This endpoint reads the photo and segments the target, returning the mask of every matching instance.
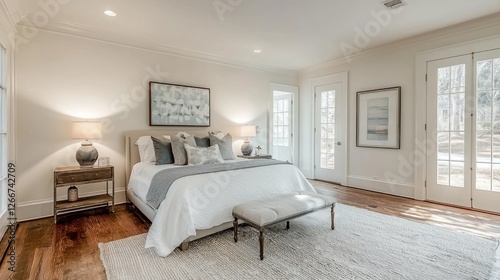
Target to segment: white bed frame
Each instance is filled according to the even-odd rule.
[[[126,195],[127,203],[130,203],[148,218],[152,222],[156,215],[156,211],[134,194],[132,190],[128,189],[128,184],[131,172],[133,166],[140,161],[138,147],[135,143],[140,136],[154,136],[159,138],[165,135],[176,135],[179,131],[183,131],[195,136],[202,137],[208,136],[209,129],[191,128],[184,127],[174,130],[157,129],[151,130],[140,130],[130,131],[125,133],[125,146],[126,144],[125,153],[126,182],[127,188]],[[189,242],[221,231],[226,229],[233,228],[233,224],[231,221],[209,229],[197,230],[195,235],[188,238],[179,246],[181,250],[187,250]]]

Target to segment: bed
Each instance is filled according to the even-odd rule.
[[[152,223],[145,246],[154,248],[159,256],[164,257],[171,253],[178,245],[182,249],[186,249],[189,242],[232,227],[232,208],[236,205],[251,200],[260,199],[278,194],[305,191],[316,191],[303,175],[295,166],[288,164],[280,164],[219,172],[215,173],[193,175],[175,180],[170,187],[164,199],[156,210],[149,205],[145,200],[149,182],[154,174],[160,170],[171,168],[183,168],[182,166],[164,165],[158,165],[140,162],[138,147],[134,144],[140,136],[154,136],[158,138],[168,135],[175,135],[180,129],[174,131],[170,130],[152,130],[130,131],[125,133],[126,153],[126,164],[127,201],[133,205],[149,219]],[[182,128],[181,130],[196,136],[206,136],[209,130]],[[235,158],[234,162],[248,160]]]

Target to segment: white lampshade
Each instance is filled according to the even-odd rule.
[[[243,125],[239,127],[240,137],[255,137],[256,135],[256,126],[254,125]]]
[[[72,138],[77,139],[95,139],[102,138],[101,123],[99,122],[74,122],[72,126]]]

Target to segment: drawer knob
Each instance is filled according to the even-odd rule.
[[[74,177],[71,177],[71,180],[74,180]]]
[[[96,177],[99,176],[99,173],[96,173],[95,175]]]

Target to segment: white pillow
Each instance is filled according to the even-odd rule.
[[[155,163],[156,162],[156,158],[153,141],[152,142],[151,136],[141,136],[135,143],[138,147],[140,159],[141,162],[149,163],[153,162]],[[170,135],[163,135],[163,137],[169,140],[170,140]]]
[[[219,149],[219,145],[215,145],[208,147],[194,147],[188,144],[184,143],[184,146],[186,150],[187,158],[188,165],[196,165],[207,164],[220,163],[224,162]]]

